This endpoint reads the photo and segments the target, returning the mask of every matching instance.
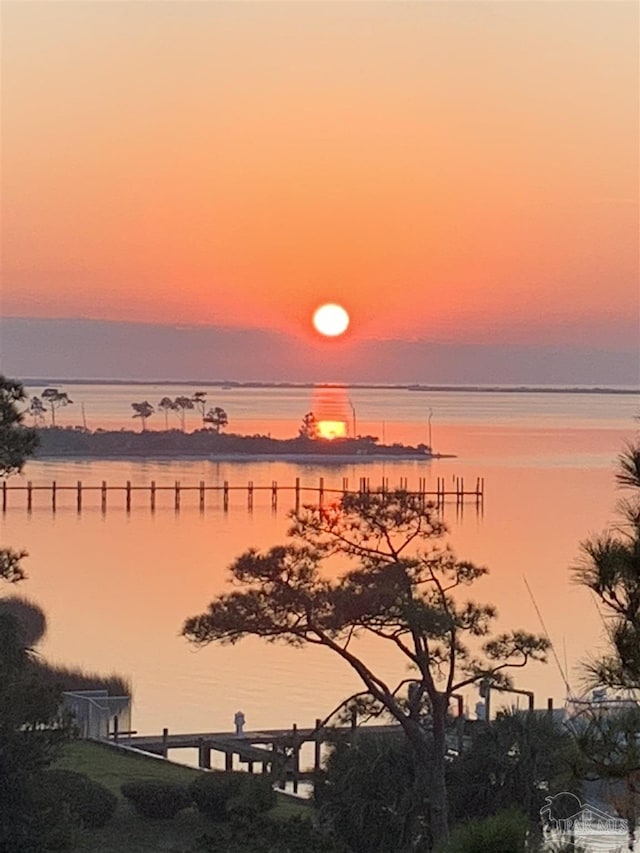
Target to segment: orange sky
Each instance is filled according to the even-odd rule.
[[[638,304],[638,5],[633,2],[513,2],[321,2],[7,2],[3,4],[3,313],[7,316],[72,317],[258,327],[307,335],[311,310],[321,301],[342,301],[352,314],[351,336],[482,342],[499,333],[521,342],[598,340],[617,346],[623,326],[630,346]]]

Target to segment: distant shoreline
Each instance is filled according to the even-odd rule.
[[[71,385],[125,386],[129,385],[149,387],[154,386],[220,387],[225,390],[262,389],[294,389],[339,388],[371,390],[404,391],[436,393],[494,393],[517,394],[575,394],[598,395],[640,395],[640,388],[618,388],[603,386],[561,386],[521,385],[515,386],[493,385],[431,385],[418,383],[400,384],[354,383],[325,383],[265,382],[223,380],[200,380],[158,379],[154,380],[116,379],[73,379],[57,377],[53,378],[29,378],[20,380],[25,387],[42,386]]]
[[[116,461],[178,461],[182,462],[199,461],[224,462],[264,462],[268,461],[323,465],[348,464],[357,464],[373,462],[403,462],[411,461],[428,462],[434,459],[454,459],[458,457],[454,454],[443,454],[437,453],[432,455],[420,454],[378,454],[372,455],[360,454],[291,454],[254,454],[248,453],[197,455],[188,455],[150,454],[88,455],[65,453],[57,454],[39,454],[33,457],[33,461]]]

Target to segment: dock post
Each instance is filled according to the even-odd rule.
[[[295,722],[292,727],[293,759],[292,775],[293,789],[293,793],[297,795],[298,791],[300,765],[300,745],[298,739],[297,725]]]
[[[202,738],[200,737],[198,747],[198,766],[202,769],[211,769],[211,750],[209,744]]]
[[[272,510],[275,510],[277,507],[277,496],[278,488],[277,481],[272,481],[272,489],[271,500]]]
[[[163,728],[162,733],[162,751],[161,753],[164,758],[168,758],[168,728]]]
[[[223,508],[224,512],[227,512],[229,508],[229,485],[228,481],[224,481],[223,486]]]
[[[298,513],[300,509],[300,478],[296,476],[295,485],[295,512]]]
[[[7,485],[6,481],[2,481],[2,509],[3,513],[6,512],[7,506]]]
[[[150,508],[153,513],[156,507],[156,485],[155,481],[151,481],[150,488]]]
[[[56,481],[52,481],[52,490],[51,494],[52,498],[52,511],[55,512],[56,510]]]
[[[248,504],[248,508],[250,511],[253,510],[254,488],[253,481],[249,481],[248,486],[248,492],[247,496]]]
[[[349,486],[348,485],[348,479],[347,477],[343,477],[342,482],[342,487],[343,497],[345,496],[348,491]]]
[[[175,511],[179,511],[180,507],[180,481],[175,481],[174,507]]]
[[[553,716],[553,699],[554,698],[550,697],[547,700],[547,713],[548,715],[552,720]]]
[[[205,482],[200,480],[199,487],[199,506],[201,513],[205,508]]]
[[[76,493],[76,497],[77,513],[81,512],[82,508],[82,481],[77,481]]]
[[[119,718],[116,714],[113,719],[113,739],[115,743],[118,743],[119,733]]]
[[[233,770],[233,752],[225,752],[225,771],[230,772]]]
[[[321,766],[321,755],[322,733],[321,724],[322,722],[320,718],[316,718],[315,722],[314,739],[314,773],[319,773]]]
[[[324,500],[324,478],[320,476],[319,480],[318,495],[319,502],[319,506],[322,507]]]
[[[101,488],[101,510],[104,514],[107,508],[107,485],[106,481],[102,481]]]
[[[32,482],[28,480],[27,487],[27,510],[30,511],[32,510]]]
[[[126,480],[126,512],[131,512],[131,482]]]

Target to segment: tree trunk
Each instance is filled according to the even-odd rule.
[[[449,834],[447,793],[445,771],[446,773],[446,743],[445,734],[447,705],[445,696],[438,695],[436,701],[432,701],[432,709],[434,752],[432,760],[432,776],[430,792],[430,821],[434,844],[448,839]]]
[[[447,794],[445,772],[446,743],[445,739],[446,705],[443,697],[439,697],[432,703],[433,735],[433,747],[430,745],[428,735],[418,721],[406,721],[403,727],[414,751],[416,772],[415,789],[417,799],[428,802],[428,820],[433,846],[449,838]]]

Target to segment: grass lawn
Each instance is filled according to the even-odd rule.
[[[215,824],[199,814],[195,808],[186,809],[171,820],[155,820],[140,817],[120,794],[120,785],[126,781],[146,779],[167,780],[188,783],[198,775],[198,770],[156,759],[129,753],[96,743],[77,741],[65,746],[63,755],[55,766],[83,773],[108,788],[119,797],[119,803],[111,822],[101,829],[84,831],[78,849],[84,853],[183,853],[189,850],[197,838],[208,832],[215,833]],[[308,806],[278,794],[278,803],[271,814],[283,817],[309,813]]]

